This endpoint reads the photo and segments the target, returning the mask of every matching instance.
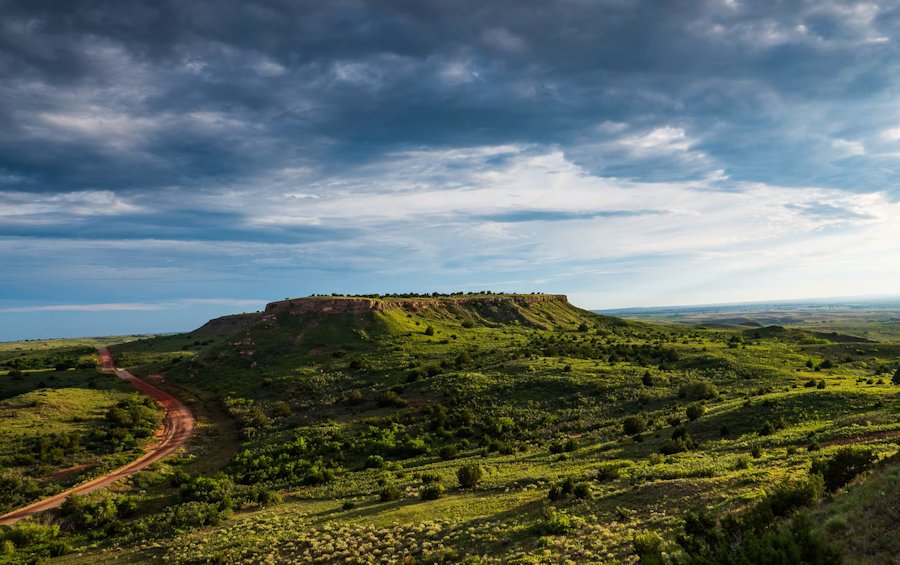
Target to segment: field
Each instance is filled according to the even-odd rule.
[[[60,562],[494,562],[722,562],[723,548],[754,563],[774,547],[797,556],[792,562],[828,562],[891,563],[896,557],[896,507],[900,402],[894,376],[900,367],[900,348],[887,324],[872,324],[870,336],[799,328],[693,323],[664,325],[618,319],[576,309],[559,297],[487,295],[438,297],[324,297],[281,303],[259,316],[189,334],[148,338],[112,346],[119,362],[140,376],[164,375],[166,387],[195,404],[203,426],[189,451],[132,478],[113,495],[99,496],[44,519],[40,536],[5,533],[10,561],[56,555]],[[84,520],[102,506],[113,509],[104,520]]]
[[[42,345],[39,349],[11,348],[10,351],[27,351],[24,355],[7,356],[0,362],[16,368],[24,358],[26,363],[44,364],[51,362],[60,365],[60,370],[21,369],[11,368],[0,379],[0,514],[76,484],[130,460],[160,422],[160,414],[156,405],[146,406],[143,399],[137,397],[133,388],[112,375],[99,372],[94,366],[94,357],[86,348],[66,343],[55,349],[51,344]],[[136,419],[123,422],[115,418],[120,412],[130,418],[136,411],[145,412],[144,420]],[[63,368],[78,365],[79,369]]]

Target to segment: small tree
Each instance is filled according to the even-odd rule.
[[[706,409],[704,405],[697,403],[699,404],[693,404],[687,407],[686,414],[689,419],[693,421],[699,418],[705,413]]]
[[[629,435],[635,435],[644,431],[647,426],[646,420],[640,415],[627,416],[623,421],[623,428],[625,433]]]
[[[457,477],[461,488],[473,488],[483,479],[483,470],[480,465],[472,463],[462,466],[457,471]]]
[[[424,330],[424,334],[428,336],[432,336],[436,333],[435,332],[434,328],[430,325]]]
[[[899,367],[892,378],[892,383],[896,385],[900,385],[900,369]]]

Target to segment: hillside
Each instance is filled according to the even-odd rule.
[[[666,327],[601,316],[572,306],[563,295],[475,295],[367,297],[313,297],[272,302],[261,313],[214,320],[192,333],[123,343],[112,348],[120,363],[139,375],[152,376],[192,403],[202,422],[189,452],[137,477],[122,493],[139,501],[134,512],[115,517],[102,536],[83,525],[62,537],[82,554],[65,556],[62,561],[178,562],[309,561],[526,562],[651,560],[671,555],[688,562],[711,562],[738,523],[747,542],[736,550],[750,552],[778,545],[833,556],[836,551],[807,526],[784,523],[797,508],[812,507],[830,490],[839,501],[844,483],[830,475],[848,456],[855,466],[848,479],[898,451],[900,405],[891,377],[900,359],[900,343],[852,342],[836,336],[771,328]],[[695,523],[705,523],[705,535],[690,534]],[[25,554],[43,551],[40,544],[24,548]]]

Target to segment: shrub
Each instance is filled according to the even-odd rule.
[[[472,320],[467,320],[462,321],[462,327],[467,329],[472,328],[476,325],[475,324]]]
[[[820,475],[814,475],[806,479],[778,484],[772,492],[766,496],[760,504],[776,517],[786,516],[796,510],[814,504],[820,500],[824,492],[824,482]]]
[[[173,528],[178,529],[207,526],[210,525],[217,525],[221,522],[225,515],[217,504],[193,501],[166,508],[160,516],[161,521],[165,524]]]
[[[390,389],[379,393],[376,400],[379,407],[385,407],[391,406],[399,408],[406,407],[409,403],[397,394],[398,393]]]
[[[371,455],[366,458],[365,467],[368,468],[383,468],[385,462],[383,457],[379,455]]]
[[[830,491],[835,491],[848,483],[855,477],[870,467],[876,460],[874,453],[870,450],[864,448],[844,447],[837,451],[832,457],[814,460],[810,472],[812,474],[818,474],[822,476],[826,488]]]
[[[231,498],[231,494],[234,487],[233,483],[229,477],[220,474],[214,477],[198,476],[183,484],[180,489],[180,494],[183,501],[193,501],[218,504],[222,510],[232,508],[233,503]]]
[[[641,433],[647,429],[647,423],[644,417],[640,415],[627,416],[623,421],[623,430],[628,435],[635,435]]]
[[[686,428],[682,427],[678,427],[673,432],[671,438],[666,441],[660,449],[660,452],[667,455],[687,451],[696,447],[696,443],[694,442]]]
[[[820,532],[813,531],[805,514],[797,514],[786,527],[765,527],[759,523],[733,516],[728,517],[720,523],[704,513],[690,513],[685,521],[684,533],[678,536],[677,540],[684,550],[684,556],[678,562],[692,564],[735,563],[800,563],[824,565],[836,565],[842,561],[839,551],[828,543]]]
[[[665,563],[662,553],[664,545],[664,541],[658,533],[654,532],[640,532],[634,534],[633,539],[634,552],[639,558],[641,563],[654,565],[658,564],[661,565]]]
[[[892,383],[895,385],[900,385],[900,368],[898,368],[894,374],[892,378]]]
[[[435,333],[435,329],[430,325],[428,325],[424,331],[424,335],[429,336],[433,336]]]
[[[648,371],[643,374],[642,379],[642,383],[644,386],[651,387],[655,385],[655,380],[652,374]]]
[[[706,409],[704,405],[700,404],[693,404],[687,407],[686,412],[688,419],[692,421],[697,419],[705,413]]]
[[[447,460],[452,459],[456,457],[458,453],[458,447],[454,444],[450,444],[441,447],[439,451],[439,457],[443,460]]]
[[[588,499],[592,497],[592,492],[591,492],[589,484],[585,482],[575,483],[572,494],[575,498],[580,499]]]
[[[826,388],[826,383],[824,380],[820,380],[817,385],[817,389],[822,389]]]
[[[458,368],[472,363],[473,359],[469,353],[464,351],[457,356],[455,360],[455,364]]]
[[[380,491],[379,496],[380,500],[383,502],[398,500],[402,497],[402,491],[397,487],[393,485],[386,486]]]
[[[473,488],[483,479],[483,470],[481,466],[473,463],[461,466],[457,471],[457,478],[461,488]]]
[[[422,489],[420,496],[422,500],[435,500],[442,497],[445,491],[445,486],[438,484],[430,484]]]
[[[10,541],[16,547],[21,548],[43,543],[47,543],[58,537],[60,533],[59,525],[54,524],[50,525],[42,524],[28,520],[25,520],[0,531],[0,538],[6,541]]]
[[[560,535],[567,533],[573,528],[572,519],[567,515],[552,508],[545,509],[542,522],[538,526],[538,531],[545,534]]]
[[[705,381],[695,381],[681,385],[678,396],[692,400],[702,400],[715,398],[718,394],[718,390],[711,382]]]
[[[553,501],[560,500],[571,496],[574,492],[575,486],[575,482],[572,477],[568,477],[559,483],[552,486],[551,487],[548,493],[548,498]]]
[[[602,463],[597,467],[596,474],[596,479],[601,482],[611,481],[617,479],[621,474],[621,468],[615,464],[607,463]]]
[[[429,472],[424,472],[419,475],[419,477],[423,484],[430,484],[439,482],[441,478],[440,474]]]

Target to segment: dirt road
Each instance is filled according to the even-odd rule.
[[[137,389],[151,397],[167,409],[162,427],[156,432],[157,443],[139,458],[120,468],[63,492],[0,516],[0,525],[8,525],[40,512],[59,507],[67,497],[73,494],[83,495],[103,488],[144,468],[168,455],[186,443],[194,430],[195,421],[190,409],[177,399],[163,391],[141,380],[124,370],[116,369],[109,351],[105,348],[99,350],[101,369],[106,372],[113,372],[121,379],[128,381]]]

